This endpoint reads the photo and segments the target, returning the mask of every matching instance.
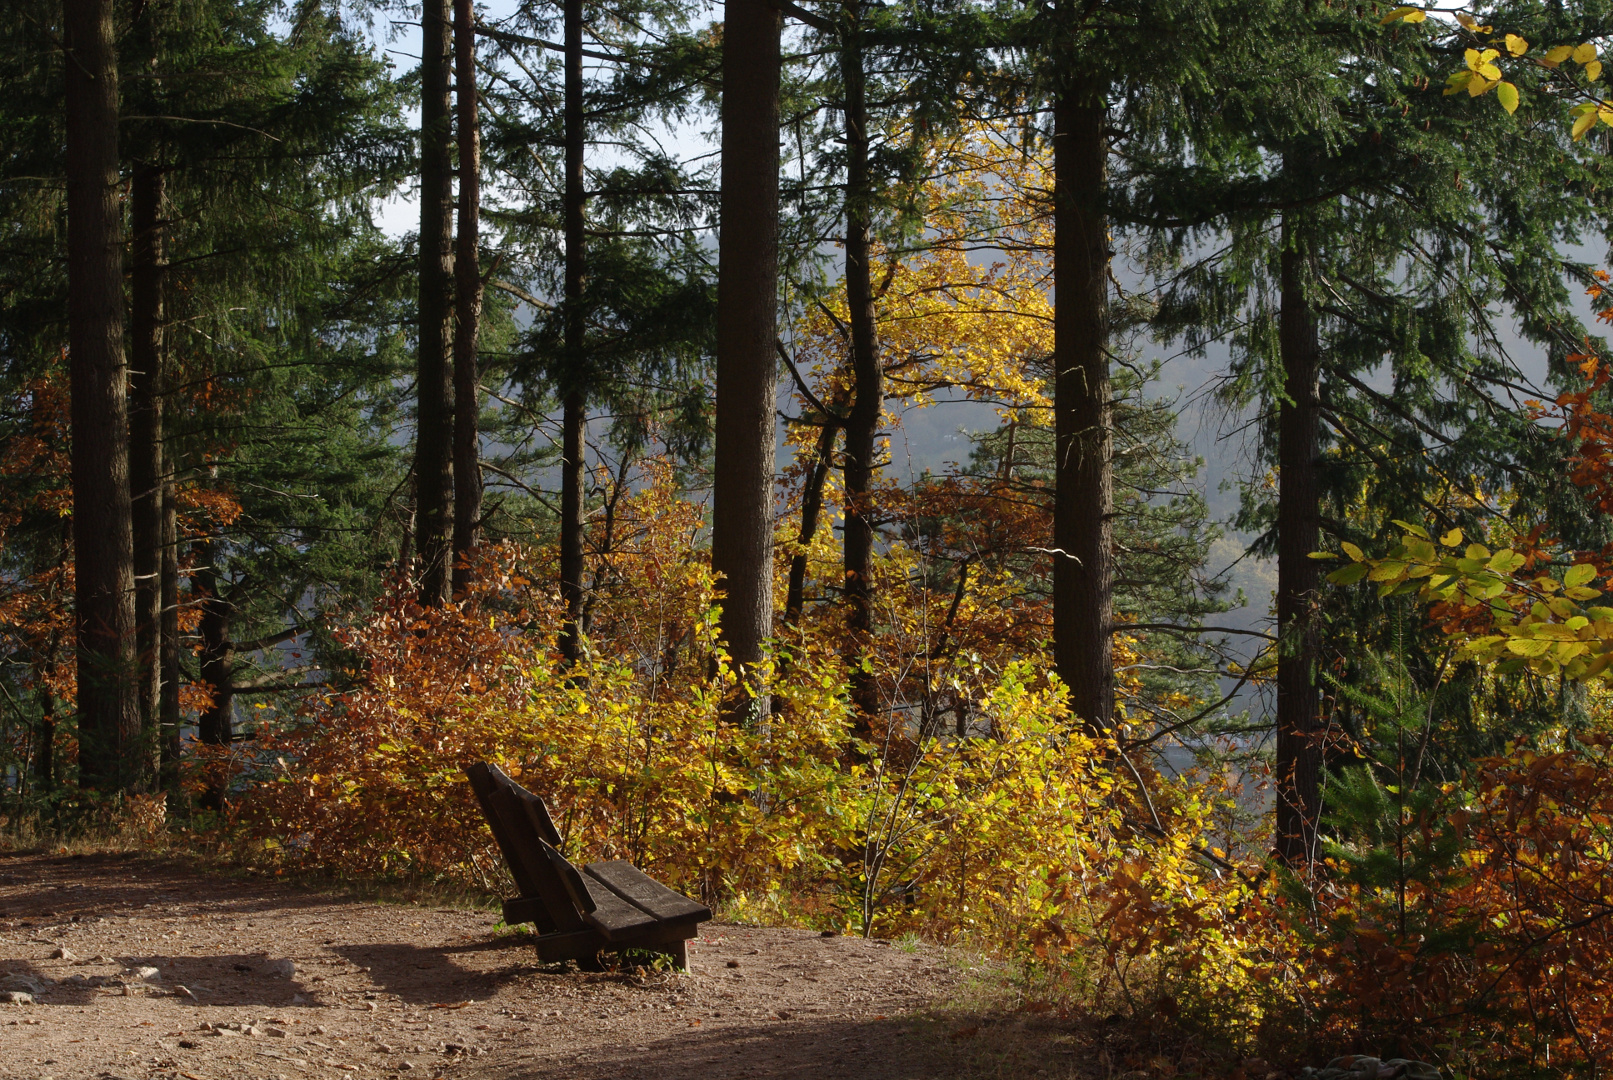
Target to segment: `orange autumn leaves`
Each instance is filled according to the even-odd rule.
[[[306,700],[297,717],[265,741],[245,777],[236,833],[250,857],[289,864],[433,878],[500,891],[503,870],[459,773],[466,761],[494,759],[547,797],[574,856],[628,858],[682,889],[721,900],[732,910],[858,927],[866,917],[881,934],[919,928],[938,936],[1006,941],[1056,915],[1072,925],[1091,921],[1093,880],[1073,890],[1048,889],[1047,867],[1099,866],[1126,834],[1119,816],[1128,799],[1036,665],[1022,661],[991,671],[972,661],[933,659],[930,674],[968,697],[975,739],[930,727],[919,711],[895,710],[868,744],[855,745],[845,668],[834,633],[810,633],[789,645],[771,671],[777,715],[768,725],[730,725],[718,707],[731,677],[716,641],[712,581],[690,530],[699,526],[666,465],[649,462],[641,486],[618,501],[613,549],[598,556],[587,659],[571,670],[556,663],[557,599],[549,588],[551,551],[506,546],[484,551],[475,589],[453,606],[429,611],[396,594],[340,634],[349,658],[350,687]]]

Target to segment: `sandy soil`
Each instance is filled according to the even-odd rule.
[[[1075,1045],[1051,1018],[1031,1014],[973,1017],[951,1005],[969,972],[940,952],[799,931],[710,924],[691,946],[689,973],[639,969],[596,974],[537,964],[525,935],[497,932],[491,911],[369,903],[283,885],[200,874],[182,867],[119,855],[24,855],[0,856],[0,994],[33,993],[35,1004],[0,1004],[0,1077],[197,1080],[354,1075],[473,1078],[846,1078],[892,1080],[951,1077],[1083,1075]]]

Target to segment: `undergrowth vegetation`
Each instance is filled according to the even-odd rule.
[[[1458,9],[1242,0],[1004,4],[822,0],[731,7],[658,2],[422,6],[420,31],[446,34],[401,75],[344,4],[21,2],[0,8],[0,199],[10,231],[0,253],[0,818],[5,844],[164,850],[237,870],[496,902],[511,883],[464,773],[487,760],[547,800],[571,859],[626,859],[730,919],[939,943],[992,959],[1027,1010],[1191,1039],[1240,1080],[1353,1052],[1433,1062],[1453,1079],[1605,1076],[1613,1057],[1613,382],[1573,291],[1602,300],[1610,277],[1569,257],[1612,227],[1600,42],[1613,39],[1613,0],[1499,2]],[[94,75],[57,16],[94,10],[109,51]],[[1215,405],[1239,442],[1203,462],[1190,429]],[[719,153],[675,161],[659,136],[703,122]],[[418,232],[382,231],[379,208],[411,189],[422,202]],[[936,438],[938,405],[969,410],[967,444]],[[91,117],[64,86],[116,87]],[[1168,390],[1186,356],[1201,392]]]
[[[600,572],[584,662],[569,668],[554,663],[558,597],[544,586],[553,550],[505,543],[483,549],[471,587],[455,604],[428,610],[400,587],[337,632],[343,689],[302,696],[291,710],[261,709],[254,739],[195,750],[185,761],[189,816],[166,824],[160,795],[105,799],[67,788],[7,819],[8,844],[117,838],[126,847],[166,845],[274,873],[373,881],[492,897],[509,891],[500,857],[461,772],[469,761],[491,760],[548,801],[573,859],[626,858],[735,919],[940,941],[1005,961],[1024,1007],[1081,1012],[1103,1005],[1166,1024],[1222,1054],[1310,1062],[1352,1049],[1437,1060],[1458,1075],[1596,1074],[1612,1038],[1613,736],[1595,722],[1511,742],[1459,774],[1434,775],[1427,696],[1401,689],[1348,695],[1364,718],[1356,763],[1336,771],[1318,859],[1295,869],[1271,863],[1249,833],[1237,845],[1237,783],[1218,767],[1172,773],[1123,738],[1097,738],[1071,717],[1044,658],[886,649],[866,656],[887,703],[875,725],[859,724],[835,626],[808,622],[774,643],[764,673],[774,704],[766,722],[737,724],[722,704],[738,683],[716,638],[715,592],[704,553],[686,542],[697,520],[655,462],[617,515],[618,543]],[[918,611],[931,601],[923,580],[885,568],[889,602]],[[948,687],[946,702],[968,701],[967,720],[902,695],[915,686]],[[896,566],[920,556],[898,549],[886,557]],[[222,791],[219,811],[197,810]],[[1602,716],[1601,690],[1586,705]]]
[[[1107,1001],[1137,1017],[1158,1016],[1227,1053],[1311,1061],[1351,1048],[1437,1060],[1465,1075],[1600,1068],[1609,1036],[1608,916],[1613,914],[1613,779],[1606,735],[1591,729],[1514,743],[1457,778],[1416,777],[1425,701],[1367,697],[1376,758],[1344,771],[1331,787],[1324,852],[1303,870],[1275,869],[1256,847],[1214,848],[1235,793],[1221,773],[1168,774],[1070,719],[1044,662],[1017,659],[994,671],[962,657],[933,664],[927,677],[956,687],[975,703],[964,736],[946,713],[891,707],[874,730],[859,730],[834,636],[805,633],[776,644],[766,675],[776,701],[769,722],[735,725],[721,706],[736,681],[716,640],[712,584],[702,556],[677,540],[689,523],[652,483],[623,508],[634,538],[613,557],[584,663],[566,671],[553,664],[556,597],[536,585],[552,552],[510,545],[490,550],[476,567],[476,587],[456,605],[428,610],[397,594],[341,633],[350,689],[306,698],[294,714],[263,720],[256,741],[192,759],[194,792],[229,790],[223,814],[198,820],[204,841],[252,866],[428,882],[492,894],[507,891],[500,858],[460,771],[471,760],[492,760],[548,800],[573,859],[626,858],[735,918],[942,941],[1009,960],[1024,999],[1069,1007]],[[884,656],[883,685],[914,658]]]

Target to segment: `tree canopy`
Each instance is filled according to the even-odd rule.
[[[1297,1057],[1351,1040],[1474,1074],[1600,1076],[1613,1028],[1607,823],[1613,665],[1613,428],[1601,250],[1613,237],[1603,172],[1613,133],[1600,56],[1613,27],[1606,0],[1505,0],[1459,8],[1255,0],[728,0],[721,11],[671,0],[424,4],[406,65],[377,38],[377,10],[308,0],[16,0],[0,12],[0,817],[67,833],[143,806],[242,858],[498,889],[498,857],[457,770],[489,759],[553,799],[568,849],[638,862],[739,915],[958,940],[1171,1018],[1237,1049]]]

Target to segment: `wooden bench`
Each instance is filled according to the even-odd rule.
[[[560,853],[561,838],[542,799],[513,781],[495,765],[477,762],[464,769],[521,895],[504,901],[504,921],[511,926],[532,922],[540,932],[536,944],[539,960],[550,962],[574,959],[592,967],[599,952],[640,948],[672,955],[680,969],[687,969],[687,940],[697,935],[699,923],[711,919],[710,909],[656,882],[624,860],[593,862],[579,869]]]

